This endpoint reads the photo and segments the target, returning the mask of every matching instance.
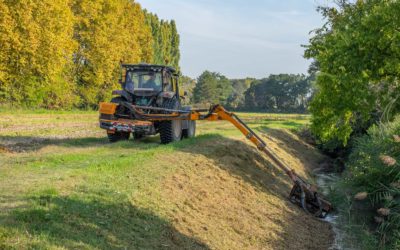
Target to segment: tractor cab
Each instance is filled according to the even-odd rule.
[[[169,114],[177,110],[190,110],[191,107],[181,107],[181,99],[186,94],[179,90],[178,82],[179,77],[174,68],[167,66],[143,64],[121,64],[121,73],[119,82],[123,90],[114,90],[112,93],[114,96],[109,103],[102,103],[100,106],[100,127],[107,130],[108,139],[112,142],[129,138],[131,132],[136,140],[146,135],[153,135],[160,133],[161,143],[167,143],[180,140],[183,137],[190,137],[194,135],[195,127],[195,121],[180,120],[150,121],[143,121],[142,115],[147,115],[157,113],[161,110],[165,114]],[[136,113],[140,110],[140,114]]]
[[[174,68],[160,65],[138,64],[121,64],[121,70],[120,83],[123,91],[114,91],[113,94],[121,95],[130,102],[140,105],[148,106],[151,99],[158,98],[170,98],[175,97],[179,99],[179,94],[178,77],[179,77]],[[140,103],[134,103],[138,101]]]

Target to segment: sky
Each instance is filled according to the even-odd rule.
[[[180,36],[181,68],[183,74],[196,79],[205,70],[218,72],[230,78],[241,78],[250,77],[261,78],[266,77],[270,74],[289,73],[306,73],[310,62],[303,58],[303,51],[302,44],[307,44],[311,30],[321,27],[324,22],[321,16],[316,10],[317,6],[323,4],[323,0],[189,0],[137,0],[144,8],[156,14],[163,19],[175,19]]]

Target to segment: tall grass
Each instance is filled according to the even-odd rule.
[[[338,184],[346,187],[343,197],[351,197],[352,201],[348,203],[347,209],[349,214],[351,213],[349,224],[353,223],[357,220],[359,224],[364,224],[367,229],[371,232],[370,236],[378,240],[380,249],[400,249],[400,115],[391,122],[379,124],[372,127],[368,130],[368,134],[357,139],[352,152],[349,156],[344,182]]]

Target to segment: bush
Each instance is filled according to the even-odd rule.
[[[399,249],[400,245],[400,143],[400,116],[397,116],[394,121],[373,126],[368,130],[368,134],[357,139],[355,142],[353,150],[349,157],[347,176],[345,181],[353,194],[361,192],[367,192],[368,198],[363,207],[357,207],[361,210],[370,209],[374,213],[364,214],[364,221],[375,221],[376,225],[376,234],[379,238],[382,246],[392,249]]]

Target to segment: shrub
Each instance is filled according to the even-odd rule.
[[[365,204],[373,211],[373,214],[364,214],[373,218],[364,218],[365,221],[374,220],[377,224],[377,235],[380,239],[382,245],[391,249],[400,247],[400,135],[400,116],[397,116],[394,121],[373,126],[368,130],[368,134],[357,139],[355,142],[353,150],[349,157],[348,169],[346,182],[354,194],[361,192],[367,192],[368,202]]]

